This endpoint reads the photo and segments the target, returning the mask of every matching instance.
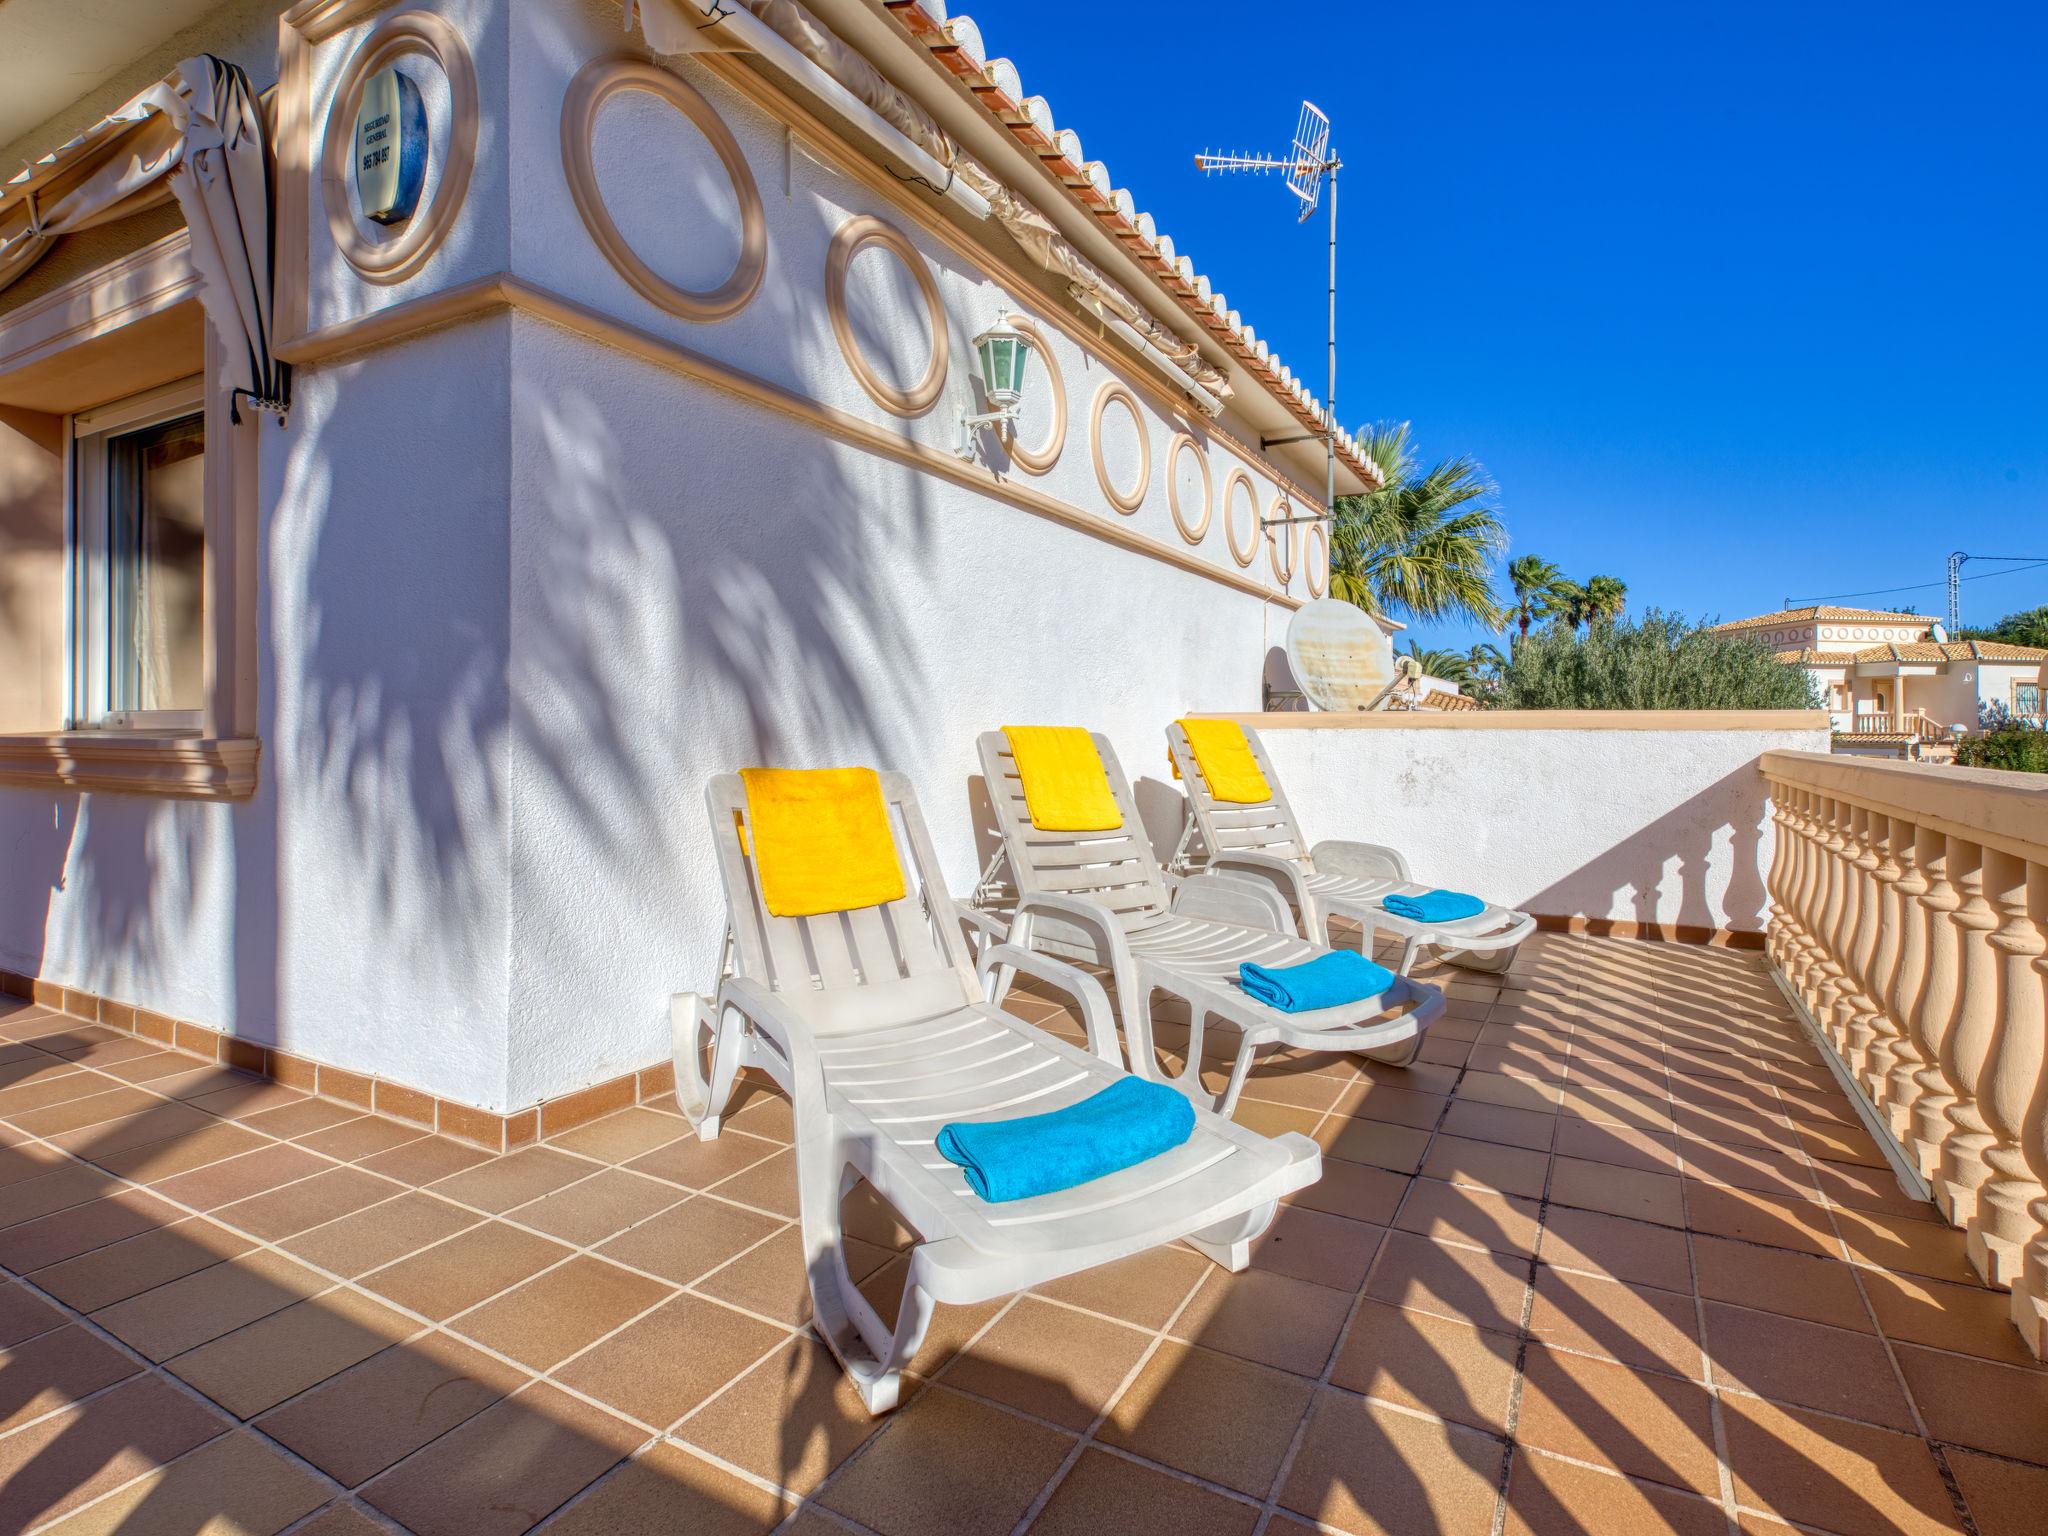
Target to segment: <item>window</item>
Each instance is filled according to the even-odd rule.
[[[2043,715],[2042,688],[2038,681],[2016,681],[2013,686],[2013,701],[2012,712],[2015,716],[2038,719]]]
[[[74,630],[71,713],[74,726],[121,729],[199,730],[205,717],[205,604],[206,442],[201,379],[193,378],[72,417]]]

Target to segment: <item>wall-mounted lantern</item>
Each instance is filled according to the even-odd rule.
[[[1021,400],[1030,347],[1030,339],[1004,315],[975,338],[973,344],[979,364],[984,396],[992,409],[986,413],[962,416],[958,454],[966,460],[975,458],[979,427],[996,427],[1015,420]]]

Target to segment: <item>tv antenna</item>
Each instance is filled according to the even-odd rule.
[[[1289,156],[1202,153],[1195,156],[1197,167],[1207,174],[1283,172],[1288,189],[1302,204],[1298,222],[1305,222],[1315,213],[1325,182],[1328,186],[1328,378],[1323,432],[1261,439],[1261,448],[1311,440],[1320,434],[1326,446],[1326,499],[1323,514],[1260,519],[1264,528],[1300,522],[1335,521],[1336,366],[1336,175],[1342,161],[1329,151],[1330,124],[1326,113],[1304,100]]]

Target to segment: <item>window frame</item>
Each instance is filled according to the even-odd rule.
[[[2015,718],[2040,719],[2048,709],[2043,700],[2048,700],[2048,686],[2037,679],[2016,678],[2012,681],[2009,691],[2009,711]],[[2032,690],[2035,706],[2030,710],[2022,710],[2020,703],[2021,689]]]

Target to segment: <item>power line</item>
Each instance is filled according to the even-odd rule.
[[[1934,581],[1911,585],[1803,598],[1787,598],[1784,606],[1791,607],[1830,602],[1848,598],[1884,595],[1945,587],[1945,581]],[[2027,561],[2004,570],[1959,578],[1964,581],[1975,581],[2016,574],[2048,565],[2048,558],[2018,557],[1971,557],[1977,559]]]

